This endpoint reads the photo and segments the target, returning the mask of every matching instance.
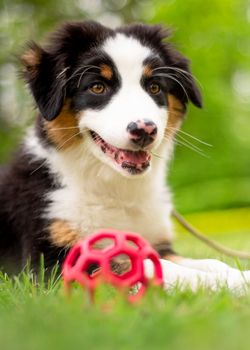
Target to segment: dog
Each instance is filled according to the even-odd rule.
[[[172,206],[170,193],[165,183],[168,162],[173,153],[174,137],[181,125],[189,102],[201,109],[202,98],[190,69],[189,61],[165,40],[170,35],[168,31],[157,25],[131,24],[114,30],[92,21],[64,23],[50,38],[48,44],[42,47],[33,42],[29,43],[26,51],[21,57],[24,78],[33,96],[38,112],[34,127],[30,129],[11,163],[1,168],[0,175],[0,265],[7,271],[20,271],[29,261],[33,269],[38,268],[42,254],[46,268],[50,268],[57,262],[62,263],[68,250],[80,239],[99,229],[106,228],[137,232],[150,242],[160,255],[165,261],[175,281],[179,278],[190,281],[196,286],[200,275],[202,262],[178,257],[172,247],[173,234],[170,218]],[[211,261],[218,268],[223,263]],[[210,263],[203,264],[205,271]]]

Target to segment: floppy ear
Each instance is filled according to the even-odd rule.
[[[28,46],[28,50],[21,56],[21,61],[25,68],[23,75],[28,84],[37,105],[43,117],[49,121],[53,120],[60,112],[63,104],[64,96],[64,88],[65,84],[64,70],[63,64],[59,62],[53,55],[47,52],[35,43],[31,42]]]
[[[169,64],[169,60],[166,61],[166,66],[170,66],[166,71],[172,81],[170,85],[170,93],[176,97],[185,105],[190,100],[196,107],[202,108],[202,97],[200,91],[192,74],[190,69],[190,65],[189,60],[182,55],[171,47],[168,50],[168,54],[171,58],[171,64]]]
[[[67,80],[71,67],[75,65],[79,54],[84,52],[93,46],[93,43],[101,42],[107,37],[113,33],[113,31],[93,21],[87,21],[83,22],[67,22],[58,28],[51,36],[45,50],[33,42],[29,44],[26,53],[22,54],[21,61],[25,68],[24,77],[28,84],[43,117],[50,121],[54,119],[59,114],[64,102]]]

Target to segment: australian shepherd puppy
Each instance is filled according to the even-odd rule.
[[[163,258],[174,255],[171,244],[172,234],[170,219],[171,199],[165,183],[168,161],[173,153],[173,138],[181,124],[189,101],[201,108],[201,96],[190,70],[188,60],[178,52],[165,40],[169,33],[160,27],[138,24],[121,27],[113,30],[94,22],[77,22],[65,24],[52,35],[47,45],[43,48],[31,42],[21,58],[24,69],[23,74],[33,96],[38,110],[37,118],[12,162],[0,170],[0,266],[8,271],[19,271],[29,260],[33,268],[39,266],[40,256],[44,256],[46,268],[62,262],[68,249],[81,238],[99,229],[107,228],[138,232],[155,247]],[[191,281],[203,278],[190,269],[169,265],[168,276],[187,278]],[[206,264],[183,259],[185,265],[202,269]]]

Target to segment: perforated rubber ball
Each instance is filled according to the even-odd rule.
[[[108,283],[119,289],[124,289],[129,290],[136,285],[137,294],[128,294],[128,300],[132,302],[138,300],[144,293],[149,284],[162,285],[163,281],[162,276],[162,270],[158,253],[151,247],[147,241],[137,234],[128,232],[109,230],[102,230],[91,235],[76,244],[69,252],[63,265],[62,275],[66,289],[69,293],[73,282],[77,283],[88,290],[93,300],[95,289],[99,283]],[[144,264],[144,259],[150,259],[154,267],[154,275],[152,279],[147,279],[145,275]]]

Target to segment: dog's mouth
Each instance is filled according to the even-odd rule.
[[[140,150],[136,151],[127,150],[118,148],[108,143],[104,140],[94,131],[90,131],[91,136],[95,143],[101,150],[105,155],[111,159],[120,167],[126,171],[131,174],[140,174],[144,172],[150,165],[151,156],[149,152]]]

